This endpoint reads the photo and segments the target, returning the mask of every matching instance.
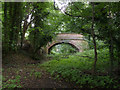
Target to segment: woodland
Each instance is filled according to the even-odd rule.
[[[120,29],[120,2],[70,2],[66,4],[65,2],[61,2],[61,4],[58,4],[57,0],[54,2],[2,2],[2,9],[0,12],[2,15],[1,19],[2,23],[2,89],[9,88],[69,88],[115,88],[120,89]],[[86,49],[82,52],[76,52],[75,49],[68,44],[60,44],[53,47],[50,54],[45,53],[45,49],[46,45],[54,39],[58,33],[70,33],[83,34],[84,38],[88,43],[88,49]],[[59,47],[59,51],[55,51],[58,49]]]

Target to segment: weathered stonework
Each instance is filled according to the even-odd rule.
[[[46,52],[49,53],[50,53],[50,49],[51,50],[53,46],[63,43],[65,43],[69,44],[74,47],[79,51],[77,52],[81,52],[85,50],[83,49],[86,49],[88,47],[88,43],[83,39],[83,35],[79,34],[58,34],[54,40],[53,39],[51,43],[49,42],[46,49],[47,49]]]

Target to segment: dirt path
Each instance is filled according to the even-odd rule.
[[[58,81],[53,79],[53,77],[52,77],[48,74],[46,72],[42,72],[42,75],[40,79],[35,79],[31,80],[29,79],[24,87],[29,88],[70,88],[70,85],[66,83],[63,81]]]
[[[3,73],[2,73],[5,78],[6,79],[2,82],[8,82],[6,81],[10,79],[12,80],[16,78],[16,76],[20,76],[20,84],[22,87],[23,88],[71,88],[72,86],[68,83],[64,82],[66,81],[59,80],[55,80],[53,76],[52,78],[51,75],[44,70],[45,69],[39,67],[39,64],[28,57],[26,57],[22,55],[14,54],[16,55],[9,56],[5,59],[9,59],[9,60],[11,59],[11,62],[3,64]],[[12,60],[13,60],[15,61],[12,62]]]

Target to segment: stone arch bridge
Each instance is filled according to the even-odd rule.
[[[46,48],[46,53],[49,54],[50,54],[50,52],[53,46],[54,47],[56,45],[64,43],[71,45],[72,47],[77,48],[75,49],[79,52],[81,52],[88,47],[88,44],[84,39],[83,35],[79,34],[73,34],[61,33],[63,34],[59,34],[56,36],[57,37],[53,39],[52,42],[49,42]]]

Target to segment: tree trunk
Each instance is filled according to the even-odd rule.
[[[7,53],[8,50],[9,52],[8,48],[9,44],[8,46],[9,37],[8,39],[8,33],[7,20],[8,19],[7,16],[7,4],[9,3],[5,2],[4,5],[4,24],[3,22],[4,28],[4,32],[3,30],[4,36],[4,44],[5,42],[4,46],[5,45],[4,49],[5,47],[5,52],[3,53]]]
[[[32,20],[29,22],[27,21],[29,17],[29,14],[28,14],[25,19],[24,21],[23,30],[21,33],[21,47],[22,49],[24,38],[25,38],[25,34],[28,28],[32,22],[34,20]],[[27,12],[28,12],[28,11],[27,10]]]
[[[113,62],[114,58],[113,49],[113,41],[111,33],[110,34],[110,43],[109,47],[110,59],[110,74],[112,77],[113,72],[112,74],[113,70]]]
[[[95,76],[96,72],[96,66],[97,58],[97,54],[96,41],[95,37],[94,24],[94,13],[95,15],[94,7],[94,3],[92,3],[92,21],[91,32],[93,40],[94,46],[94,50],[95,58],[94,56],[95,59],[93,69],[93,73]]]
[[[28,27],[27,22],[28,24],[27,20],[29,17],[29,15],[27,15],[24,21],[23,30],[21,40],[21,47],[22,47],[25,35],[25,33]]]
[[[118,64],[117,69],[117,74],[119,77],[120,73],[120,68],[119,70],[120,64],[120,48],[117,48],[117,53],[118,51],[117,56],[118,57],[117,60]]]
[[[9,27],[9,50],[11,51],[12,50],[13,40],[13,33],[14,35],[13,31],[13,28],[14,24],[13,26],[14,22],[13,20],[14,16],[13,18],[13,13],[14,9],[13,11],[14,2],[10,2],[12,3],[9,3],[9,16],[12,17],[8,19],[10,20],[8,21],[10,26]]]
[[[110,43],[109,48],[110,60],[110,74],[112,77],[113,72],[112,74],[113,70],[113,62],[114,58],[113,49],[114,51],[113,42],[113,38],[112,33],[113,33],[111,29],[113,28],[110,27],[109,30],[110,28],[109,33],[109,39],[110,37],[109,45]],[[110,6],[109,7],[109,19],[111,19]],[[111,23],[111,21],[109,21],[109,26],[112,26]]]

